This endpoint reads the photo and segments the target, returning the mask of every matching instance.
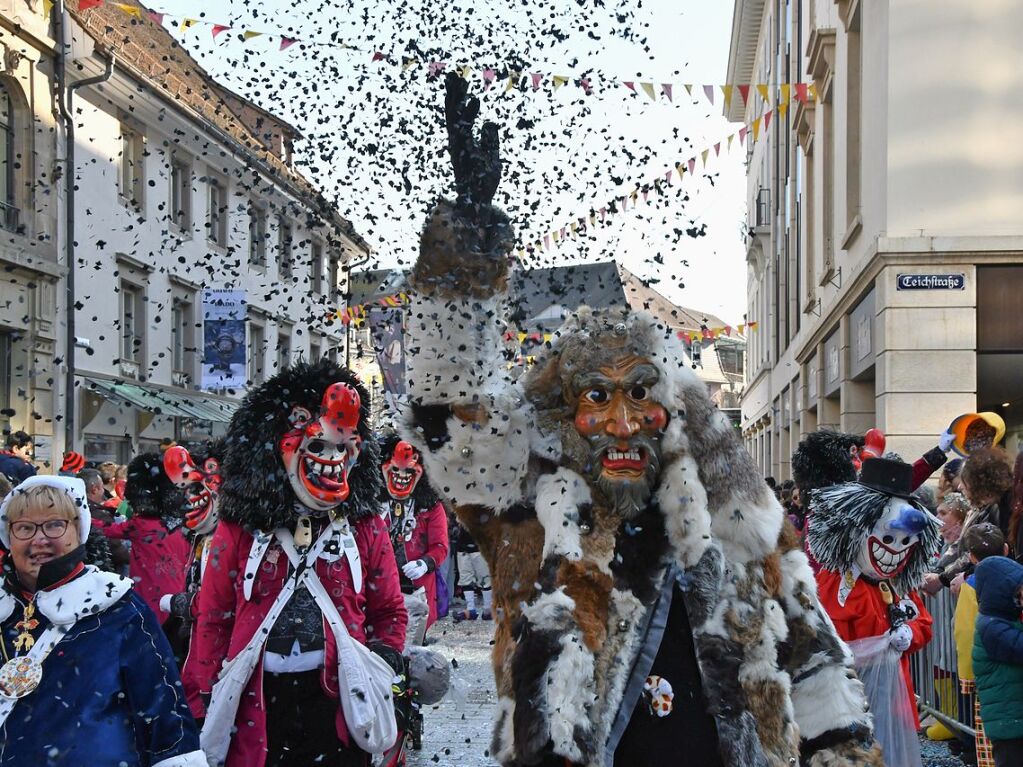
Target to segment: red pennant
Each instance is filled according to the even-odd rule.
[[[435,78],[445,71],[446,67],[446,62],[432,61],[428,66],[428,78],[431,79]]]
[[[218,35],[227,30],[231,29],[231,27],[224,25],[218,24],[214,24],[212,28],[212,37],[215,39]]]
[[[808,85],[805,83],[798,83],[794,85],[795,91],[795,97],[798,102],[806,103],[808,99]]]
[[[636,93],[635,84],[634,82],[630,81],[624,81],[624,85],[635,94]]]
[[[90,9],[103,5],[103,0],[79,0],[79,5],[78,9],[80,13]]]
[[[162,26],[164,21],[165,14],[160,12],[152,11],[148,11],[147,14],[152,21],[157,24]]]
[[[532,88],[534,91],[538,90],[543,77],[542,73],[531,73]]]
[[[591,95],[591,88],[589,79],[583,77],[579,82],[580,87],[583,89],[586,95]]]
[[[744,126],[744,127],[740,128],[738,132],[739,140],[741,145],[743,144],[746,135],[748,131],[748,128]]]
[[[385,59],[385,55],[379,51],[373,52],[371,63],[374,63]]]
[[[768,129],[773,110],[764,113],[764,127],[765,131]]]
[[[748,101],[748,98],[750,90],[750,85],[738,85],[737,87],[739,91],[742,98],[743,104],[746,105]]]
[[[602,223],[604,222],[606,215],[607,210],[606,207],[601,207],[599,211],[600,215],[600,219]]]
[[[695,165],[696,163],[695,158],[690,158],[688,161],[688,166],[690,174],[693,174],[695,171]]]
[[[297,40],[293,38],[286,37],[282,37],[281,42],[279,48],[280,51],[284,51],[289,47],[297,42]]]
[[[720,148],[720,142],[718,142],[714,144],[714,146],[715,156],[719,156]]]
[[[672,170],[668,170],[665,174],[664,179],[665,177],[665,182],[669,185],[671,185],[673,172]]]
[[[483,71],[484,86],[484,90],[487,90],[496,78],[496,71],[486,67]]]
[[[672,84],[668,83],[663,83],[661,86],[662,91],[670,103],[672,100]]]

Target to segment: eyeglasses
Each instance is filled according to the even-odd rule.
[[[42,529],[44,536],[50,539],[57,539],[63,536],[68,528],[69,520],[63,519],[49,520],[42,523],[37,523],[25,520],[17,521],[11,524],[10,529],[12,536],[19,540],[30,540],[35,537],[37,530]]]

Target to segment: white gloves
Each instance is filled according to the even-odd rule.
[[[941,451],[947,453],[951,447],[955,439],[955,435],[946,430],[939,437],[938,446]]]
[[[889,632],[889,638],[890,646],[899,653],[903,653],[909,648],[912,641],[912,631],[908,625],[904,624]]]
[[[406,563],[402,568],[403,572],[408,579],[414,581],[424,576],[428,571],[428,567],[425,561],[420,559]]]

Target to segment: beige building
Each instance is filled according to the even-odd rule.
[[[813,82],[819,98],[811,103],[765,104],[759,99],[733,98],[725,115],[748,124],[772,108],[774,118],[748,157],[748,321],[758,321],[762,330],[750,336],[741,424],[746,443],[767,474],[790,477],[789,458],[803,433],[824,427],[860,432],[875,425],[886,433],[889,447],[911,460],[936,443],[936,437],[957,414],[982,410],[999,411],[1008,425],[1007,447],[1015,451],[1023,433],[1023,323],[1018,304],[1023,291],[1023,104],[1016,96],[1023,86],[1022,5],[1014,0],[898,0],[736,0],[727,76],[730,83],[767,83],[775,95],[784,83]]]

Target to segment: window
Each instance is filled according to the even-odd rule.
[[[225,248],[227,244],[227,231],[228,205],[226,184],[221,180],[215,177],[210,177],[208,181],[208,189],[207,236],[211,242]]]
[[[144,291],[142,287],[135,284],[122,281],[120,288],[121,304],[120,308],[121,330],[121,359],[139,366],[143,364],[143,353],[145,326],[144,301]]]
[[[171,162],[170,179],[171,183],[170,198],[170,221],[182,232],[189,232],[191,225],[191,168],[189,164],[180,158],[174,157]]]
[[[327,293],[330,299],[336,299],[339,293],[338,287],[339,283],[339,272],[340,258],[339,254],[335,252],[331,252],[328,258],[328,280]]]
[[[290,327],[282,326],[278,332],[277,357],[277,372],[290,367],[291,361],[291,332]]]
[[[264,379],[265,341],[265,330],[263,326],[250,320],[249,322],[248,377],[253,385],[261,383]]]
[[[16,181],[18,161],[15,143],[15,123],[16,117],[14,103],[6,86],[0,82],[0,225],[11,232],[18,229],[19,213],[16,203]]]
[[[846,96],[847,100],[846,191],[846,240],[842,246],[847,248],[856,226],[856,219],[860,211],[861,165],[861,139],[862,41],[860,27],[860,10],[857,4],[853,17],[847,20],[847,49]]]
[[[322,356],[322,346],[319,340],[310,340],[309,362],[311,363],[319,361]]]
[[[250,202],[249,211],[249,264],[257,266],[266,266],[266,212],[254,202]]]
[[[171,341],[173,385],[188,386],[193,382],[195,354],[195,330],[194,307],[193,302],[180,298],[174,298],[172,308]]]
[[[278,224],[278,267],[279,275],[286,278],[291,276],[292,272],[292,260],[293,230],[289,221],[285,217],[280,217]]]
[[[317,293],[322,292],[323,274],[323,251],[321,243],[313,242],[311,246],[310,291]]]
[[[120,141],[121,147],[119,181],[119,191],[123,202],[141,211],[143,203],[145,140],[140,133],[122,123],[121,128]]]

